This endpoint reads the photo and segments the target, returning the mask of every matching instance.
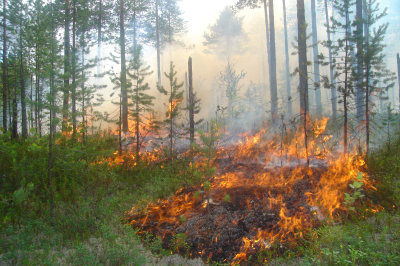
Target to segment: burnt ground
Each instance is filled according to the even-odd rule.
[[[192,258],[200,257],[205,261],[209,258],[213,261],[237,261],[256,253],[262,249],[271,247],[271,243],[278,243],[291,242],[301,235],[301,231],[314,226],[323,217],[318,208],[307,204],[307,193],[317,189],[318,177],[327,169],[320,167],[312,170],[311,174],[308,168],[297,168],[294,174],[302,177],[293,180],[293,168],[287,167],[282,167],[278,169],[269,169],[260,164],[233,163],[228,161],[219,163],[219,169],[210,191],[210,204],[207,205],[207,193],[202,190],[196,199],[195,193],[196,189],[192,188],[179,191],[170,199],[148,206],[146,211],[134,209],[126,215],[126,219],[135,228],[139,228],[140,233],[149,232],[162,238],[163,248],[169,249]],[[240,177],[240,185],[224,187],[218,178],[227,174],[233,174]],[[277,183],[260,185],[256,180],[260,174],[268,174],[281,180]],[[227,193],[230,197],[230,201],[223,200]]]

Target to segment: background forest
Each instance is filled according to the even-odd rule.
[[[398,174],[400,140],[398,136],[400,99],[399,16],[400,2],[392,0],[234,0],[194,3],[188,0],[121,0],[11,1],[3,0],[1,4],[1,62],[0,205],[0,265],[154,265],[173,264],[192,265],[233,263],[251,265],[302,263],[312,265],[397,265],[400,261],[398,210],[400,188]],[[143,216],[154,203],[184,190],[205,199],[209,219],[214,177],[222,172],[226,158],[231,161],[243,156],[239,148],[224,152],[251,139],[257,144],[257,137],[272,144],[263,150],[281,149],[278,160],[282,169],[286,149],[286,164],[291,167],[289,152],[290,140],[295,144],[297,164],[309,168],[328,154],[348,158],[355,165],[361,157],[366,165],[355,167],[363,174],[340,190],[340,198],[347,215],[332,215],[332,221],[319,221],[298,239],[294,231],[295,244],[272,242],[268,248],[242,256],[221,259],[212,252],[193,260],[193,245],[184,234],[175,234],[167,242],[154,234],[139,232],[145,223],[132,229],[135,220],[125,212],[133,207]],[[223,199],[228,204],[236,196],[225,192]],[[180,214],[178,223],[186,224],[186,217]],[[176,252],[187,257],[166,256]],[[325,138],[318,147],[318,137]],[[251,151],[247,157],[258,158]]]

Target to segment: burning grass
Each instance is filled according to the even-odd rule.
[[[127,214],[130,224],[144,232],[151,232],[161,237],[164,243],[164,248],[171,248],[171,239],[173,235],[184,234],[191,249],[183,251],[189,253],[191,257],[201,257],[206,260],[210,258],[214,261],[232,261],[243,260],[263,249],[269,248],[274,243],[294,242],[298,238],[302,238],[304,230],[314,226],[327,217],[333,218],[341,215],[346,207],[340,204],[344,199],[342,192],[353,179],[348,167],[341,170],[336,170],[332,167],[314,169],[302,167],[293,168],[285,167],[275,170],[266,168],[261,165],[233,163],[227,166],[218,175],[212,183],[209,208],[207,208],[206,193],[202,192],[196,197],[194,188],[179,191],[172,198],[150,205],[144,213],[134,208]],[[328,182],[330,175],[347,176],[347,180],[338,180],[339,182],[332,184]],[[226,195],[230,195],[230,200],[226,201]]]
[[[245,141],[236,145],[226,145],[218,150],[217,172],[211,183],[208,201],[206,188],[199,191],[195,188],[181,189],[172,197],[149,205],[145,210],[136,206],[124,216],[132,226],[139,229],[139,233],[151,232],[161,238],[164,248],[194,257],[221,262],[241,262],[263,250],[269,249],[276,243],[289,243],[296,246],[296,239],[303,239],[305,230],[316,226],[324,219],[339,219],[347,213],[348,206],[344,205],[344,194],[361,170],[365,167],[363,158],[355,153],[348,155],[332,152],[328,147],[332,137],[323,134],[327,120],[323,119],[314,123],[310,131],[308,151],[301,142],[304,137],[300,130],[285,132],[272,140],[265,138],[265,129],[252,136],[241,136]],[[375,189],[367,176],[363,174],[363,188]],[[309,161],[308,167],[305,161]]]

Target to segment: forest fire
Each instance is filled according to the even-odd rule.
[[[207,192],[204,188],[198,192],[196,188],[182,189],[171,198],[151,204],[144,210],[135,205],[125,216],[132,226],[139,229],[139,233],[150,232],[162,238],[164,246],[171,248],[176,235],[182,235],[188,246],[179,249],[179,253],[186,253],[192,257],[210,258],[214,261],[240,262],[261,250],[270,248],[274,243],[295,243],[296,239],[304,237],[304,232],[323,220],[338,218],[348,210],[344,203],[344,192],[348,191],[349,184],[355,181],[357,176],[364,166],[364,159],[355,153],[345,155],[329,150],[329,142],[333,137],[324,135],[327,119],[313,123],[307,152],[302,142],[301,128],[293,132],[287,131],[271,140],[264,137],[265,129],[253,135],[244,136],[245,141],[236,145],[229,145],[218,149],[217,160],[217,173],[212,181],[208,199]],[[374,189],[367,176],[363,173],[363,188]],[[309,156],[309,167],[305,162]]]

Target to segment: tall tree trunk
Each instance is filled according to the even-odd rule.
[[[54,42],[55,38],[54,33],[54,24],[53,9],[53,5],[51,2],[51,14],[52,20],[51,27],[52,25],[51,55],[51,66],[52,70],[50,76],[50,92],[51,96],[50,105],[50,114],[49,137],[49,142],[48,165],[47,169],[48,179],[48,187],[50,202],[50,219],[52,222],[54,215],[54,205],[53,194],[52,177],[51,172],[52,168],[53,146],[52,148],[53,142],[53,112],[55,91],[54,84],[54,77],[55,51]]]
[[[170,96],[170,100],[169,104],[170,108],[170,150],[169,159],[172,160],[173,152],[173,120],[172,111],[174,110],[173,103],[172,94],[173,96],[173,88],[172,83],[171,81]]]
[[[36,32],[35,41],[36,39],[35,47],[36,51],[35,52],[35,99],[35,128],[36,128],[35,132],[38,133],[38,129],[39,109],[39,98],[40,72],[40,50],[41,52],[39,45],[39,35],[40,15],[40,6],[39,4],[37,12],[36,25]]]
[[[6,26],[7,22],[7,18],[6,13],[7,15],[6,4],[6,0],[3,0],[3,50],[2,54],[3,58],[2,71],[2,81],[3,89],[2,87],[3,99],[3,127],[5,131],[6,133],[7,131],[7,55],[7,39],[6,35],[7,31]]]
[[[17,100],[16,89],[14,89],[14,96],[12,106],[12,138],[15,139],[18,137],[18,115]]]
[[[133,19],[133,49],[134,53],[136,53],[137,47],[137,26],[136,9],[137,9],[136,4],[137,3],[136,0],[133,0]]]
[[[283,0],[283,5],[284,25],[285,45],[285,55],[286,75],[286,80],[287,96],[288,106],[287,104],[288,111],[287,109],[289,118],[292,117],[292,105],[291,94],[290,75],[289,55],[288,49],[289,51],[288,44],[287,24],[286,17],[286,9],[285,0]]]
[[[311,0],[312,22],[313,39],[313,43],[314,47],[313,46],[314,67],[314,82],[319,85],[315,89],[316,111],[317,117],[322,117],[322,104],[321,99],[320,78],[320,72],[319,65],[317,62],[318,58],[317,57],[319,53],[318,43],[317,24],[316,9],[315,0]]]
[[[363,119],[363,107],[364,103],[363,94],[362,89],[363,91],[363,63],[362,59],[363,47],[363,24],[361,21],[363,17],[363,5],[362,0],[356,0],[356,18],[357,22],[355,34],[356,34],[357,46],[357,72],[358,80],[356,84],[356,106],[358,122],[361,122]]]
[[[85,103],[86,92],[85,83],[85,67],[84,69],[85,63],[85,49],[86,45],[85,40],[85,35],[86,31],[84,30],[83,29],[82,37],[82,41],[83,45],[82,50],[82,128],[83,126],[82,135],[82,141],[85,145],[86,143],[86,136],[87,124],[85,121],[86,114]]]
[[[101,65],[100,61],[101,53],[101,48],[102,30],[102,0],[100,0],[99,3],[99,18],[97,27],[98,35],[97,40],[98,44],[97,55],[99,61],[97,63],[97,75],[99,76],[101,72]],[[101,77],[98,77],[98,81],[100,78]]]
[[[185,73],[185,92],[186,98],[185,96],[186,102],[186,107],[188,108],[190,106],[189,103],[188,86],[188,75],[186,71]],[[189,114],[189,118],[190,120],[190,116]]]
[[[161,86],[161,74],[160,57],[160,45],[159,28],[159,24],[158,7],[158,0],[155,1],[156,15],[156,40],[157,58],[157,69],[158,81],[158,85]]]
[[[39,86],[38,97],[38,103],[39,107],[38,118],[38,122],[39,132],[40,138],[42,135],[42,119],[43,115],[42,102],[43,96],[42,98],[43,90],[39,89],[41,88]],[[42,81],[41,84],[44,84],[44,81],[42,77]]]
[[[266,0],[263,0],[264,8],[265,23],[266,31],[267,48],[268,64],[268,77],[271,85],[271,66],[270,60],[271,62],[270,49],[270,37],[269,30],[268,13]]]
[[[307,63],[306,30],[305,11],[304,4],[304,0],[297,0],[297,8],[298,30],[298,50],[299,68],[300,74],[299,72],[300,84],[300,109],[302,121],[304,124],[306,121],[306,116],[308,112],[308,95],[307,72]]]
[[[124,0],[120,0],[120,38],[121,60],[121,76],[120,80],[121,84],[122,106],[122,129],[124,133],[128,132],[129,129],[128,124],[128,99],[126,74],[126,70],[125,39],[124,16]]]
[[[272,121],[277,118],[278,104],[277,88],[276,69],[276,59],[275,38],[274,17],[274,15],[273,0],[269,0],[269,8],[270,30],[270,42],[271,40],[270,47],[270,56],[271,54],[270,66],[269,66],[271,70],[270,73],[271,74],[270,81],[271,104],[271,117]]]
[[[63,127],[62,131],[65,132],[67,131],[68,118],[69,96],[69,85],[70,81],[69,78],[70,72],[69,74],[70,68],[70,36],[69,32],[70,20],[70,0],[65,0],[65,16],[64,39],[64,74],[67,75],[64,80],[64,84],[63,107]]]
[[[139,125],[140,119],[139,110],[140,112],[139,105],[139,101],[140,103],[139,96],[139,78],[140,72],[139,74],[140,58],[140,54],[138,51],[134,50],[135,58],[137,55],[138,59],[137,57],[138,66],[136,72],[136,116],[135,121],[136,119],[136,157],[138,162],[140,158],[140,127]]]
[[[25,99],[26,97],[25,81],[24,74],[23,51],[23,40],[22,19],[22,10],[20,10],[20,42],[19,40],[20,46],[20,76],[21,102],[21,121],[22,137],[25,138],[27,137],[27,122],[26,103]]]
[[[194,104],[193,85],[192,63],[192,59],[190,56],[188,62],[189,82],[189,102],[190,110],[189,108],[190,126],[190,144],[192,145],[194,142],[194,131],[195,133],[194,124],[195,126],[194,117]]]
[[[83,129],[82,136],[82,141],[85,145],[86,143],[87,123],[86,123],[85,119],[86,115],[85,102],[86,93],[85,82],[85,74],[84,70],[85,62],[85,52],[86,44],[85,40],[86,28],[84,27],[82,34],[82,46],[83,44],[82,51],[82,68],[81,72],[82,82],[82,107],[82,126],[84,130]]]
[[[72,57],[72,115],[73,127],[72,140],[72,144],[73,142],[74,144],[77,131],[76,109],[76,0],[73,0],[73,33],[72,31],[73,36]]]
[[[329,0],[324,0],[325,13],[326,17],[327,32],[327,36],[329,45],[328,49],[329,57],[330,75],[330,79],[331,87],[330,85],[331,93],[331,97],[332,113],[332,117],[335,118],[337,117],[337,98],[335,86],[333,85],[334,81],[334,77],[332,65],[333,65],[332,53],[331,48],[331,44],[330,27],[330,23],[328,10],[327,1]]]
[[[369,126],[369,84],[370,66],[367,66],[366,69],[366,78],[365,97],[365,109],[366,135],[366,153],[368,153],[369,149],[369,137],[370,133]]]
[[[9,123],[8,123],[10,127],[11,132],[12,130],[12,108],[11,110],[13,103],[12,105],[11,93],[9,90],[8,92],[9,97],[8,102],[8,109],[9,117],[8,115],[9,121]]]
[[[299,76],[300,82],[299,86],[300,98],[300,114],[302,123],[304,128],[305,144],[306,151],[307,157],[307,167],[309,164],[308,152],[307,135],[307,119],[309,107],[308,100],[308,95],[307,72],[307,49],[306,38],[307,40],[306,32],[305,9],[304,4],[304,0],[297,0],[297,9],[298,31],[298,49],[299,71]]]
[[[370,104],[369,102],[370,96],[370,87],[369,85],[371,73],[371,67],[372,69],[371,63],[367,63],[366,65],[365,74],[366,79],[365,90],[365,111],[366,133],[366,153],[368,154],[369,148],[370,126],[369,115],[370,111],[369,108]],[[366,40],[365,54],[368,54],[370,49],[369,44],[369,28],[370,22],[366,16],[368,15],[364,12],[364,36]]]
[[[344,117],[344,145],[343,143],[344,149],[344,153],[347,154],[347,145],[348,125],[348,113],[347,104],[348,84],[348,57],[349,47],[348,43],[349,35],[350,37],[349,32],[346,33],[345,52],[345,63],[344,61],[345,66],[344,67],[345,71],[344,90],[343,97]],[[349,6],[345,4],[346,10],[345,9],[346,17],[346,26],[349,22],[349,10],[348,12]]]
[[[33,115],[34,111],[33,108],[34,110],[33,97],[33,73],[31,73],[31,77],[30,78],[31,82],[30,87],[30,117],[29,116],[30,122],[30,129],[34,128],[34,122]]]
[[[399,53],[397,53],[397,66],[398,78],[399,94],[399,109],[400,107],[400,60]]]

